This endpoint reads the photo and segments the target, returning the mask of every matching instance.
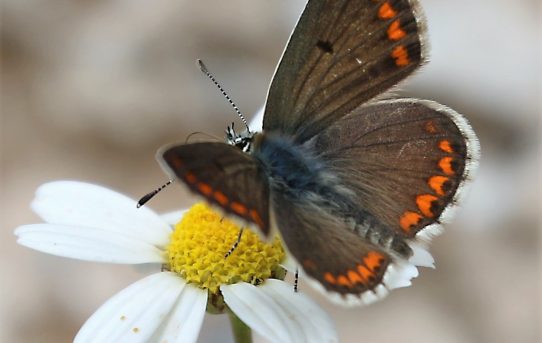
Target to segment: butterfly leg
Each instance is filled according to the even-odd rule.
[[[296,270],[294,276],[294,292],[296,293],[298,292],[299,276],[299,270],[296,266]]]
[[[238,246],[241,240],[242,235],[244,230],[244,228],[241,228],[239,231],[239,233],[237,239],[230,249],[225,255],[224,257],[226,258],[230,256],[235,250]]]

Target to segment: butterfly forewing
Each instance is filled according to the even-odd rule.
[[[443,212],[449,204],[453,204],[459,188],[472,172],[470,164],[477,159],[477,143],[469,125],[457,113],[434,102],[410,99],[398,99],[379,102],[358,108],[354,112],[338,121],[316,137],[315,148],[332,171],[340,177],[345,186],[354,191],[358,205],[368,211],[384,223],[406,237],[413,237],[425,226],[439,221]]]
[[[298,143],[305,141],[363,103],[388,89],[406,77],[423,62],[422,39],[423,32],[419,18],[415,18],[418,11],[416,1],[397,0],[393,1],[355,0],[311,0],[307,5],[291,37],[274,77],[268,95],[264,120],[264,129],[268,131],[277,130],[285,134],[293,135]]]
[[[269,190],[267,177],[258,162],[237,148],[223,143],[214,143],[208,142],[173,146],[165,149],[160,155],[168,170],[187,185],[191,191],[203,197],[211,203],[218,206],[228,213],[232,214],[257,225],[265,236],[269,233]]]

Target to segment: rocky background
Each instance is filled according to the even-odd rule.
[[[236,116],[227,103],[196,66],[195,59],[202,58],[248,117],[262,106],[270,78],[290,32],[304,4],[304,0],[274,1],[103,0],[99,1],[3,0],[1,4],[1,119],[0,342],[70,342],[81,325],[107,298],[144,275],[128,266],[112,266],[68,260],[31,251],[16,244],[12,229],[22,224],[40,221],[28,208],[35,189],[44,182],[60,179],[85,180],[107,186],[137,198],[167,179],[154,160],[155,150],[167,142],[182,141],[190,132],[201,131],[218,136]],[[395,291],[384,301],[366,308],[344,309],[329,305],[324,298],[315,295],[334,317],[343,342],[540,342],[540,173],[541,61],[540,2],[536,0],[422,0],[429,23],[432,62],[401,87],[400,95],[434,99],[466,114],[480,138],[483,152],[480,169],[467,201],[445,233],[436,239],[431,249],[437,261],[437,270],[424,270],[411,288]],[[227,342],[229,327],[225,316],[206,316],[200,342]],[[195,201],[175,185],[151,202],[153,208],[164,211],[187,206]],[[301,290],[313,293],[301,281]]]

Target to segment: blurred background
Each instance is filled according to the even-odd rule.
[[[1,0],[1,120],[0,342],[69,342],[87,318],[109,297],[143,275],[129,266],[114,266],[75,261],[41,254],[17,245],[12,230],[19,225],[41,221],[28,208],[36,188],[44,182],[61,179],[82,180],[101,184],[137,198],[167,180],[154,159],[156,149],[166,143],[183,140],[194,130],[222,136],[224,129],[236,117],[228,103],[196,67],[195,60],[201,57],[248,117],[262,107],[270,79],[289,35],[304,4],[303,0],[264,1],[112,0],[91,1]],[[343,342],[540,342],[540,288],[541,94],[541,3],[536,0],[422,0],[429,23],[432,62],[403,85],[400,95],[437,100],[468,116],[483,146],[479,174],[453,224],[430,246],[438,269],[423,271],[412,287],[396,291],[383,301],[365,308],[345,309],[328,304],[324,298],[314,296],[332,314]],[[178,186],[172,186],[149,204],[160,212],[184,207],[195,201]],[[225,317],[208,315],[199,342],[228,342],[229,325]],[[301,282],[301,290],[314,294]]]

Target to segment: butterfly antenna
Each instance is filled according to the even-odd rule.
[[[186,141],[185,139],[185,144],[189,142],[192,137],[199,134],[203,135],[209,138],[211,138],[217,141],[222,141],[222,137],[221,139],[220,137],[203,132],[199,132],[193,132],[187,136]]]
[[[172,183],[173,183],[174,180],[170,180],[158,188],[140,198],[140,199],[137,203],[137,208],[139,208],[141,207],[154,197],[157,194],[166,187]]]
[[[205,65],[202,60],[198,59],[197,61],[200,69],[215,85],[221,92],[234,109],[247,128],[247,130],[250,134],[250,131],[249,126],[247,121],[236,105],[228,95],[222,87],[216,80],[212,74],[209,71]]]

